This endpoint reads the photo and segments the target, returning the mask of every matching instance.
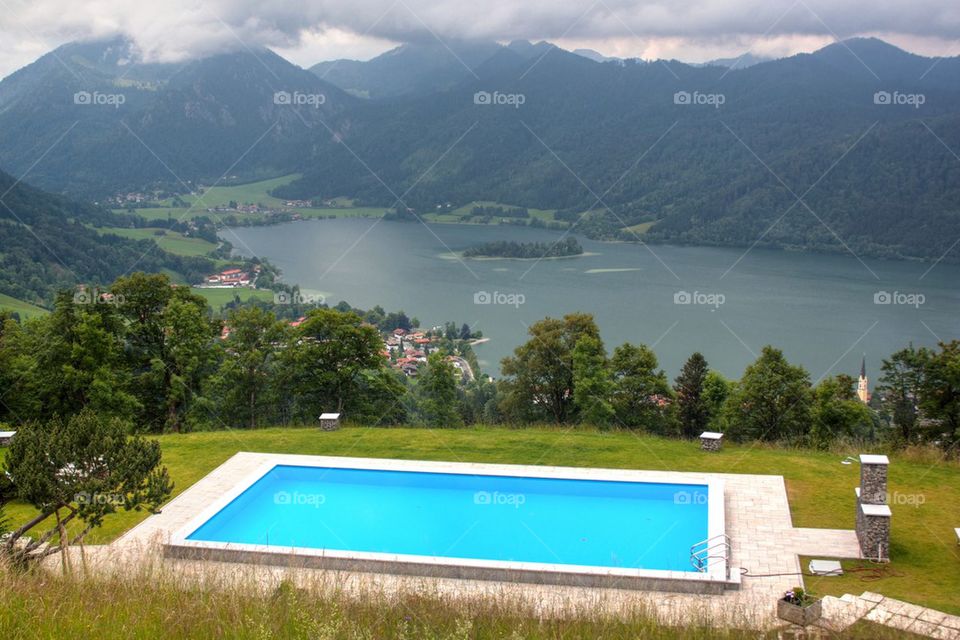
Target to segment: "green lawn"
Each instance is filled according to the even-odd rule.
[[[452,215],[460,217],[470,214],[472,209],[476,206],[512,208],[517,208],[512,205],[505,204],[492,201],[474,201],[448,212]],[[528,211],[531,217],[538,218],[548,221],[553,221],[554,209],[547,210],[528,208]]]
[[[642,235],[648,231],[657,221],[650,221],[626,227],[622,230],[638,235]]]
[[[204,255],[216,249],[216,245],[200,238],[183,236],[180,232],[149,227],[145,228],[130,228],[109,227],[97,229],[101,234],[109,233],[136,240],[149,239],[155,240],[162,249],[174,254],[188,257]],[[163,231],[163,235],[157,235],[156,231]]]
[[[47,314],[49,311],[45,309],[6,295],[0,293],[0,310],[16,311],[22,320]]]
[[[484,428],[453,430],[349,428],[326,433],[314,428],[275,428],[251,431],[238,430],[159,436],[165,459],[178,492],[191,485],[238,451],[272,452],[436,460],[784,475],[795,527],[854,528],[853,489],[859,482],[858,465],[841,466],[839,454],[726,444],[720,454],[703,454],[696,443],[614,432],[585,430],[567,431],[546,428],[517,430]],[[923,505],[893,504],[892,562],[883,578],[869,582],[866,572],[809,582],[819,594],[859,593],[869,590],[960,615],[960,548],[953,537],[953,527],[960,526],[960,468],[955,464],[914,462],[892,456],[889,492],[902,496],[923,496]],[[92,542],[108,542],[144,518],[144,514],[118,514],[107,519],[103,528],[91,535]],[[9,514],[17,521],[27,517],[31,510],[23,505],[14,505]]]
[[[197,216],[208,215],[205,208],[226,205],[232,200],[241,204],[262,204],[268,206],[285,208],[283,199],[272,197],[268,192],[278,186],[287,184],[298,178],[299,173],[241,185],[210,187],[201,197],[186,195],[181,197],[188,207],[172,207],[172,199],[163,202],[170,207],[134,209],[133,213],[147,220],[161,219],[166,220],[187,220]],[[290,211],[298,213],[305,218],[382,217],[385,212],[385,207],[358,207],[348,198],[340,197],[334,199],[337,206],[316,208],[310,207],[290,207]],[[429,222],[460,223],[475,205],[509,207],[513,206],[491,201],[475,201],[456,209],[425,213],[420,217]],[[528,209],[530,216],[548,222],[554,222],[555,210]],[[262,220],[264,215],[239,213],[235,214],[219,213],[218,218],[234,215],[240,220]],[[127,213],[126,209],[115,209],[119,213]]]
[[[180,198],[193,209],[177,208],[168,210],[160,209],[144,210],[155,216],[160,211],[160,217],[165,217],[164,212],[169,212],[173,217],[182,216],[189,213],[189,217],[206,214],[205,208],[226,205],[233,201],[242,204],[260,204],[270,207],[285,208],[286,200],[272,196],[269,192],[277,187],[285,185],[300,177],[300,173],[233,186],[218,186],[207,188],[201,196],[185,195]],[[359,216],[378,217],[383,215],[385,207],[355,207],[350,200],[343,198],[335,198],[338,206],[326,208],[298,207],[289,209],[307,217],[355,217]],[[235,214],[240,218],[248,218],[253,219],[261,217],[256,214]],[[172,205],[172,201],[167,201],[163,204]],[[226,214],[217,214],[222,217]]]
[[[255,298],[266,301],[273,301],[275,293],[269,290],[257,289],[251,289],[243,287],[226,289],[216,289],[192,287],[191,292],[202,296],[207,299],[209,305],[215,310],[234,300],[236,296],[240,297],[241,301],[246,301],[252,298]]]
[[[189,205],[203,209],[220,205],[227,205],[231,200],[242,204],[249,203],[261,203],[265,205],[278,206],[283,204],[284,200],[271,196],[268,192],[277,187],[289,184],[301,176],[298,173],[255,182],[229,186],[216,186],[206,189],[201,196],[185,195],[180,198]]]
[[[476,206],[485,206],[489,207],[496,206],[506,208],[513,208],[513,205],[509,205],[492,201],[474,201],[462,206],[454,209],[437,211],[424,213],[422,217],[425,221],[439,223],[465,223],[464,217],[470,214],[472,209]],[[547,222],[551,222],[555,221],[554,214],[556,210],[546,210],[527,208],[531,218],[536,218]],[[499,219],[489,224],[500,224]]]
[[[201,212],[187,214],[188,208],[148,207],[150,208],[139,208],[135,209],[131,212],[126,209],[112,209],[116,213],[136,215],[146,220],[152,220],[159,219],[169,221],[187,220],[191,218],[195,215],[199,215]]]

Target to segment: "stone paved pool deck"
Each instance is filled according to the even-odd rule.
[[[180,530],[240,482],[268,463],[298,465],[317,457],[240,452],[168,503],[159,514],[153,515],[109,545],[87,549],[87,566],[120,570],[130,562],[152,562],[179,573],[200,578],[254,580],[267,588],[285,578],[306,585],[336,585],[337,589],[362,596],[377,593],[387,596],[407,590],[433,593],[442,597],[506,597],[544,613],[589,609],[613,612],[642,608],[666,623],[689,621],[692,614],[714,624],[734,623],[760,629],[776,626],[775,602],[784,592],[802,582],[800,555],[828,558],[860,558],[859,548],[854,530],[814,529],[793,527],[783,476],[697,473],[682,473],[685,482],[696,483],[723,480],[725,525],[731,544],[731,565],[743,571],[739,589],[726,591],[721,595],[674,593],[407,576],[163,558],[161,548]],[[645,471],[652,481],[676,482],[677,474],[671,472]],[[491,465],[456,464],[461,473],[474,466],[479,474]]]

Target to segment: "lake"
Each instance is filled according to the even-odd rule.
[[[526,339],[527,328],[541,318],[580,311],[594,314],[608,351],[626,341],[653,346],[665,371],[673,378],[691,352],[702,351],[711,366],[729,377],[738,377],[766,343],[783,349],[789,359],[806,367],[814,380],[833,373],[858,374],[861,357],[866,356],[871,385],[877,379],[881,359],[909,343],[931,346],[960,336],[960,266],[858,259],[849,255],[806,254],[783,251],[606,243],[578,238],[589,256],[541,260],[459,260],[449,254],[478,243],[498,240],[555,241],[562,233],[525,227],[410,223],[368,219],[339,219],[294,222],[272,226],[225,229],[221,234],[241,255],[264,257],[283,270],[284,281],[324,295],[331,305],[343,300],[363,309],[379,304],[388,311],[402,309],[428,327],[448,321],[466,322],[491,340],[474,348],[486,372],[498,376],[500,360]]]

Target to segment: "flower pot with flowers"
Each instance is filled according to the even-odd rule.
[[[820,599],[812,596],[801,587],[795,587],[777,601],[777,614],[779,618],[801,626],[809,626],[818,620],[822,614],[822,604]]]

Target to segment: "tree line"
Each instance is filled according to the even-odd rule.
[[[813,381],[805,369],[789,362],[781,351],[767,345],[738,381],[724,378],[698,352],[691,355],[674,381],[669,380],[648,345],[624,343],[608,354],[592,315],[580,313],[540,320],[529,328],[530,339],[502,361],[502,376],[498,381],[480,373],[465,341],[474,336],[467,327],[449,323],[436,333],[436,347],[411,379],[391,367],[380,331],[385,327],[414,324],[405,314],[355,310],[347,304],[309,309],[298,324],[280,318],[263,302],[234,305],[223,320],[214,317],[204,300],[185,287],[172,286],[165,276],[138,273],[119,279],[107,290],[79,303],[68,291],[59,295],[51,315],[21,323],[9,317],[0,326],[0,423],[19,424],[68,418],[90,407],[102,416],[124,420],[138,433],[313,423],[322,411],[339,411],[354,423],[370,425],[413,424],[438,428],[474,424],[584,424],[690,438],[705,430],[721,431],[734,440],[778,441],[821,448],[838,439],[886,440],[896,444],[937,443],[949,449],[960,437],[960,342],[941,343],[936,349],[907,347],[885,359],[874,399],[868,407],[855,396],[855,380],[843,373]],[[449,355],[467,358],[476,373],[471,379],[453,365]]]
[[[550,257],[563,257],[583,254],[583,249],[575,237],[569,236],[564,239],[553,243],[541,242],[493,241],[470,247],[463,252],[463,257],[499,257],[519,259],[538,259]]]
[[[701,353],[691,354],[672,385],[658,365],[656,354],[646,345],[622,344],[608,356],[594,320],[589,314],[570,314],[561,319],[547,318],[530,326],[530,339],[501,363],[505,378],[499,383],[497,408],[505,421],[575,423],[643,430],[660,435],[693,438],[705,430],[720,431],[735,440],[759,440],[822,448],[839,439],[885,441],[893,445],[932,443],[950,451],[960,439],[960,341],[943,342],[935,349],[906,347],[883,361],[879,382],[869,406],[856,396],[856,380],[842,373],[814,381],[803,367],[790,363],[779,349],[766,345],[755,361],[748,366],[739,380],[728,380],[711,368]]]

